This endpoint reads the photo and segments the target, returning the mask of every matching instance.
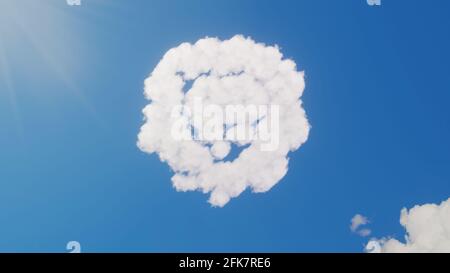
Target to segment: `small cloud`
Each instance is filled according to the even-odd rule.
[[[400,224],[405,228],[406,234],[404,243],[394,238],[373,239],[367,244],[366,249],[372,249],[379,250],[374,252],[394,253],[441,252],[450,253],[450,198],[440,204],[431,204],[417,205],[410,209],[402,208],[400,216]]]
[[[359,236],[364,237],[368,236],[371,234],[371,230],[367,228],[360,229],[361,226],[366,225],[370,222],[369,221],[368,218],[360,214],[356,214],[351,220],[350,230],[354,233],[358,234]]]
[[[356,231],[360,226],[368,224],[369,222],[368,218],[360,214],[356,214],[351,220],[351,223],[350,228],[352,232],[356,232]]]

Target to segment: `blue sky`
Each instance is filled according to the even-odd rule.
[[[450,4],[447,0],[423,1],[383,1],[380,7],[369,7],[364,0],[340,1],[323,0],[285,1],[157,1],[82,0],[80,7],[67,6],[64,0],[0,0],[0,251],[64,252],[67,241],[80,241],[83,252],[241,252],[360,252],[368,239],[352,234],[349,229],[350,219],[356,212],[370,217],[373,237],[391,235],[402,240],[404,232],[398,222],[400,209],[424,203],[438,203],[450,197],[450,111],[449,52]],[[143,95],[143,82],[167,50],[184,42],[193,42],[206,36],[227,39],[240,33],[267,44],[278,44],[286,57],[293,59],[306,74],[306,86],[303,101],[312,128],[308,142],[290,156],[289,173],[271,190],[263,195],[246,192],[222,208],[211,208],[205,195],[197,192],[178,193],[171,187],[171,170],[154,155],[145,154],[136,147],[136,137],[142,122],[141,110],[147,103]]]

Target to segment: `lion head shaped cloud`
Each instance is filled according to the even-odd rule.
[[[144,152],[157,154],[162,162],[166,162],[174,172],[172,179],[173,186],[179,191],[190,191],[199,190],[205,193],[210,193],[209,203],[215,206],[223,207],[232,198],[238,196],[249,187],[253,192],[267,192],[286,175],[288,168],[288,153],[296,150],[307,140],[310,128],[302,103],[301,98],[305,85],[303,72],[297,71],[296,65],[291,59],[284,59],[277,46],[267,46],[240,35],[230,39],[222,41],[216,38],[206,38],[198,40],[195,44],[185,43],[169,50],[163,57],[145,82],[145,96],[150,102],[143,110],[145,122],[138,136],[138,147]],[[214,113],[216,118],[221,117],[224,125],[215,128],[215,137],[198,137],[203,128],[211,121]],[[244,106],[232,108],[247,111],[242,118],[230,119],[225,116],[221,116],[220,109],[233,109],[227,106]],[[234,137],[238,127],[243,124],[248,125],[249,130],[245,137],[241,138]],[[259,106],[271,106],[264,108],[259,107],[253,108],[261,111],[253,115],[248,105]],[[209,106],[215,106],[212,111],[198,111],[200,103],[205,110]],[[270,134],[261,134],[263,125],[270,128]],[[230,160],[234,147],[239,147],[240,151]],[[182,133],[185,137],[180,139],[174,132]],[[194,122],[203,119],[203,123]],[[229,113],[225,110],[221,113]]]

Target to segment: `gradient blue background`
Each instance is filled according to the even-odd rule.
[[[450,75],[450,0],[383,0],[380,7],[368,7],[365,0],[243,1],[211,1],[83,0],[80,7],[68,7],[64,0],[39,1],[39,8],[24,0],[0,0],[0,41],[4,44],[0,74],[0,251],[65,252],[66,243],[71,240],[80,241],[83,252],[226,252],[230,251],[273,252],[360,252],[368,238],[361,238],[349,231],[350,218],[358,212],[370,217],[374,237],[392,236],[402,240],[404,232],[398,221],[401,207],[425,203],[438,203],[450,197]],[[193,42],[208,35],[227,39],[236,34],[248,35],[260,42],[279,45],[286,58],[292,58],[306,73],[307,86],[303,98],[312,129],[308,142],[290,156],[289,172],[283,180],[267,193],[257,194],[246,192],[221,209],[209,207],[207,196],[196,192],[178,193],[171,187],[171,170],[154,155],[143,154],[136,146],[136,137],[142,122],[141,110],[146,103],[142,93],[143,81],[167,50],[185,41]],[[1,10],[6,2],[15,2],[18,17],[26,22],[23,29],[13,25]]]

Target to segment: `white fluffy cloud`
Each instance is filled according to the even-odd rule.
[[[297,71],[296,65],[292,60],[284,59],[278,47],[265,45],[239,35],[223,41],[216,38],[202,38],[194,44],[184,43],[168,51],[145,82],[145,96],[150,102],[143,110],[145,121],[138,136],[138,145],[141,150],[148,153],[157,153],[161,161],[166,162],[174,172],[172,179],[173,186],[179,191],[188,191],[199,190],[205,193],[210,193],[209,202],[214,206],[224,206],[230,199],[239,195],[248,187],[254,192],[267,192],[284,177],[288,169],[288,152],[297,150],[307,139],[310,127],[300,100],[305,86],[303,72]],[[195,98],[202,98],[203,104],[226,105],[279,105],[279,141],[276,149],[265,151],[261,150],[262,141],[232,141],[224,140],[210,141],[176,140],[171,133],[174,121],[173,108],[178,105],[193,106]],[[245,147],[235,160],[225,160],[233,145]],[[191,129],[199,129],[188,123]]]
[[[405,242],[401,242],[393,238],[374,240],[368,243],[372,246],[366,249],[373,249],[377,252],[402,253],[419,252],[450,252],[450,198],[439,205],[431,204],[417,205],[408,211],[405,207],[401,211],[400,220],[400,224],[406,229]],[[377,243],[378,247],[373,243]]]
[[[367,228],[362,228],[360,229],[361,226],[366,225],[370,222],[369,221],[368,218],[360,214],[356,214],[351,220],[350,230],[355,233],[363,237],[365,237],[371,234],[371,230]]]

